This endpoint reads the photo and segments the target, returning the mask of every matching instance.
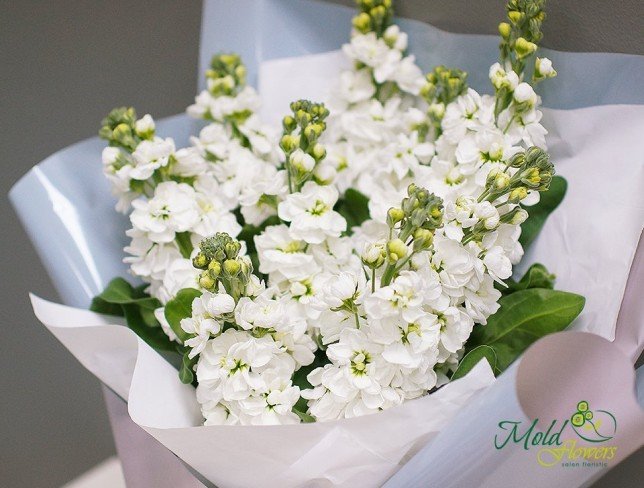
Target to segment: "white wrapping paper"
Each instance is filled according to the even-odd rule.
[[[494,382],[492,371],[486,362],[480,362],[466,377],[447,385],[433,394],[375,415],[332,422],[281,426],[203,426],[193,387],[180,383],[176,370],[130,330],[120,325],[113,325],[114,318],[52,303],[32,295],[32,304],[37,317],[70,351],[89,370],[127,401],[130,415],[134,421],[208,480],[220,487],[377,486],[385,482],[408,459],[443,429],[454,415],[478,393]]]

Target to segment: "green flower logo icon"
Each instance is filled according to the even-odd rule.
[[[588,401],[580,401],[577,405],[577,411],[571,416],[570,421],[577,435],[584,440],[591,442],[604,442],[612,439],[615,434],[617,426],[616,419],[611,413],[604,410],[591,411]]]

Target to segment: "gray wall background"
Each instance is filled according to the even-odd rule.
[[[115,452],[99,385],[34,318],[27,297],[29,290],[54,301],[58,298],[8,203],[6,193],[22,174],[49,154],[76,141],[95,135],[101,118],[115,105],[131,105],[158,118],[181,112],[191,102],[195,92],[201,6],[199,1],[181,2],[163,0],[92,2],[80,0],[34,1],[0,1],[0,148],[3,176],[0,180],[1,253],[0,308],[0,487],[54,487],[63,484]],[[545,46],[567,51],[600,51],[644,54],[643,7],[641,0],[551,0],[548,9],[550,16],[545,27]],[[441,28],[456,32],[493,33],[504,14],[504,0],[398,0],[398,15],[429,22]],[[596,486],[637,486],[644,456],[642,450],[603,478]],[[352,6],[353,0],[330,0]]]

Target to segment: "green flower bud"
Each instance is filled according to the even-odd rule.
[[[363,12],[356,16],[352,19],[352,23],[354,28],[361,33],[364,34],[368,33],[371,29],[371,18],[367,13]]]
[[[516,11],[512,11],[508,12],[508,17],[510,21],[514,24],[516,24],[520,22],[523,17],[523,13]]]
[[[193,266],[198,269],[206,269],[208,266],[208,260],[204,254],[200,252],[193,259]]]
[[[408,249],[404,242],[400,239],[391,239],[387,244],[388,257],[391,262],[395,262],[405,257],[407,254]]]
[[[508,202],[512,204],[516,204],[518,203],[527,197],[528,193],[527,189],[525,187],[521,186],[516,188],[511,191],[509,195]]]
[[[516,53],[519,58],[523,58],[535,52],[537,48],[537,45],[529,41],[522,37],[520,37],[516,40],[514,48]]]
[[[230,241],[225,243],[224,248],[227,258],[230,259],[236,258],[241,249],[241,244],[239,241],[230,239]]]
[[[226,259],[223,264],[223,268],[224,272],[227,276],[232,277],[236,276],[241,270],[241,265],[237,260],[231,259]]]
[[[304,135],[309,142],[312,143],[316,141],[323,131],[323,127],[320,124],[314,123],[309,125],[304,128]]]
[[[501,22],[498,27],[498,29],[499,33],[503,39],[508,39],[510,35],[511,31],[511,25],[505,22]]]
[[[434,236],[433,232],[427,229],[420,228],[415,231],[413,235],[414,238],[413,243],[415,250],[420,250],[427,249],[432,246]]]
[[[202,274],[199,279],[199,285],[203,288],[207,290],[212,291],[216,285],[216,281],[206,272],[207,273],[202,273]]]
[[[326,155],[326,150],[324,146],[318,143],[316,143],[313,148],[311,152],[311,155],[318,161],[322,160]]]
[[[282,136],[280,142],[280,146],[284,152],[288,154],[294,151],[299,146],[299,142],[295,136],[288,134]]]
[[[428,110],[428,114],[433,118],[437,120],[441,120],[444,116],[445,112],[445,104],[441,103],[434,103],[429,105]]]
[[[387,217],[387,224],[391,227],[402,220],[406,216],[402,209],[393,207],[388,210]]]
[[[288,115],[283,118],[283,126],[285,131],[287,132],[291,132],[296,128],[297,124],[295,120],[292,116]]]
[[[525,161],[525,154],[523,151],[512,156],[508,162],[509,167],[517,168],[522,167]]]
[[[209,264],[207,268],[209,272],[209,274],[213,277],[218,277],[221,273],[221,264],[217,261],[212,260]]]

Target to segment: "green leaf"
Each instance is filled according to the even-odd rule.
[[[192,304],[193,300],[202,295],[201,291],[191,288],[186,288],[179,291],[176,296],[167,303],[165,307],[165,317],[173,331],[182,342],[183,342],[190,337],[181,327],[180,323],[182,319],[190,317],[192,314]]]
[[[585,302],[584,297],[571,293],[561,291],[538,288],[517,291],[499,299],[500,308],[495,314],[488,318],[487,325],[476,327],[467,344],[468,352],[478,345],[486,345],[492,347],[496,353],[498,370],[503,371],[530,345],[545,335],[563,330],[570,325],[582,310]]]
[[[262,232],[267,226],[277,225],[281,223],[280,219],[275,215],[268,218],[258,226],[250,224],[244,224],[241,231],[237,237],[238,240],[246,242],[247,248],[255,250],[254,237]]]
[[[318,367],[322,367],[330,362],[324,350],[319,349],[315,351],[315,356],[313,361],[310,365],[303,366],[294,373],[292,381],[293,385],[298,387],[302,390],[313,388],[307,378],[308,374]]]
[[[168,338],[160,326],[155,327],[151,327],[146,323],[141,314],[142,308],[139,308],[138,304],[128,304],[122,306],[128,327],[134,331],[138,336],[156,350],[167,351],[176,351],[176,344]]]
[[[258,226],[247,224],[243,225],[242,229],[237,238],[239,241],[243,241],[246,243],[247,253],[251,260],[255,270],[259,269],[259,262],[255,244],[254,237],[258,235],[265,230],[269,226],[281,224],[280,218],[275,215],[268,218]]]
[[[482,359],[486,359],[495,374],[498,370],[496,366],[497,362],[496,353],[492,347],[485,345],[481,345],[474,348],[465,355],[461,360],[457,368],[452,375],[451,380],[456,380],[466,375]]]
[[[94,312],[106,315],[120,316],[124,316],[123,310],[121,305],[107,302],[97,296],[98,297],[94,297],[90,305],[90,310]]]
[[[296,408],[293,408],[293,412],[299,416],[303,423],[313,423],[316,421],[314,417],[304,411],[300,410]]]
[[[143,290],[148,285],[143,285],[139,287],[135,288],[128,282],[124,279],[119,277],[110,281],[105,289],[97,298],[110,304],[115,304],[122,305],[135,303],[142,307],[153,310],[161,306],[161,303],[155,298],[148,296]]]
[[[520,290],[535,288],[540,288],[553,289],[554,287],[556,276],[550,273],[545,266],[539,263],[535,263],[529,268],[521,279],[517,282],[513,280],[506,280],[507,288],[503,287],[500,285],[498,289],[505,295],[507,295]]]
[[[197,361],[198,356],[193,357],[195,358],[190,359],[187,352],[185,352],[182,358],[182,362],[181,366],[179,370],[179,377],[183,384],[189,384],[193,383],[194,379],[194,375],[193,368]]]
[[[190,258],[190,256],[193,250],[193,246],[191,240],[189,231],[175,234],[175,239],[178,245],[181,255],[186,259]]]
[[[554,176],[551,182],[548,191],[541,193],[539,203],[526,209],[529,215],[528,219],[521,225],[522,231],[519,241],[526,250],[537,236],[545,223],[550,213],[556,209],[563,199],[566,193],[567,187],[567,182],[562,176]]]
[[[344,197],[338,201],[335,210],[339,213],[346,219],[348,232],[353,227],[361,225],[366,220],[370,218],[369,209],[368,207],[369,199],[364,195],[358,191],[353,189],[348,189],[345,193]]]

